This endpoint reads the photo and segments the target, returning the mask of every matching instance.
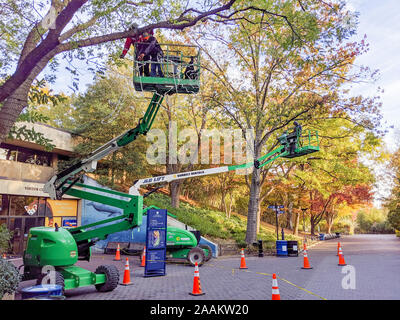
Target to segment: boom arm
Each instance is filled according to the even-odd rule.
[[[99,240],[106,239],[108,235],[121,231],[132,229],[142,224],[143,208],[143,197],[139,197],[116,191],[96,187],[75,182],[75,186],[80,188],[71,188],[68,181],[62,188],[65,193],[69,195],[122,209],[123,211],[122,215],[93,223],[70,229],[69,230],[76,242],[78,247],[78,256],[80,260],[84,260],[89,259],[90,253],[89,248]],[[85,188],[86,190],[80,189]]]
[[[141,179],[136,181],[134,185],[129,189],[129,194],[134,195],[140,195],[139,190],[140,186],[161,183],[168,183],[173,181],[195,177],[210,175],[231,171],[235,171],[241,169],[245,169],[253,167],[253,164],[256,168],[260,168],[282,156],[283,154],[284,146],[280,146],[280,147],[252,162],[247,163],[239,165],[225,166],[213,168],[171,174]]]
[[[60,200],[65,193],[78,181],[84,172],[92,172],[96,169],[98,161],[135,140],[138,135],[141,134],[146,135],[153,123],[164,97],[164,93],[155,92],[143,118],[140,119],[138,124],[135,128],[128,130],[119,136],[113,139],[94,151],[86,158],[55,175],[44,185],[44,192],[49,194],[51,199],[55,199]],[[63,187],[68,181],[68,187],[63,189]],[[68,180],[74,177],[73,182]]]
[[[283,156],[285,153],[285,146],[280,146],[280,147],[261,157],[254,161],[254,167],[258,169],[272,162],[278,158]]]
[[[141,179],[136,181],[134,185],[129,189],[129,194],[134,195],[140,195],[139,188],[144,185],[154,184],[161,183],[166,183],[171,182],[177,180],[189,178],[209,175],[231,171],[242,169],[249,168],[254,165],[252,162],[243,165],[231,166],[227,166],[198,170],[179,173],[165,175]]]
[[[152,178],[138,180],[133,187],[131,187],[128,194],[116,191],[83,184],[66,180],[59,189],[61,193],[122,209],[123,211],[122,215],[74,228],[69,230],[76,242],[78,247],[78,256],[80,260],[88,260],[90,256],[90,252],[89,248],[99,240],[106,239],[108,235],[117,232],[131,229],[141,225],[143,213],[148,209],[143,209],[143,199],[138,190],[140,186],[150,184],[166,182],[193,177],[202,176],[249,168],[253,166],[253,162],[240,165],[226,166],[193,171],[175,174],[171,174]],[[263,165],[276,159],[279,154],[272,159],[265,161]],[[260,162],[267,156],[259,158]],[[274,153],[281,149],[279,147]]]
[[[255,168],[259,169],[281,157],[290,158],[302,156],[319,150],[318,133],[314,131],[313,135],[309,129],[308,133],[302,137],[299,132],[291,136],[292,139],[282,139],[282,136],[278,138],[280,145],[275,149],[265,155],[262,156],[253,162],[246,163],[241,165],[226,166],[193,171],[171,174],[141,179],[136,181],[134,185],[129,190],[129,194],[134,195],[140,195],[139,189],[141,186],[160,183],[168,183],[176,180],[209,175],[242,169],[250,168],[254,165]]]

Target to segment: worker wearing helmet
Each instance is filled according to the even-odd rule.
[[[143,32],[144,39],[143,37],[142,49],[143,48],[138,57],[138,61],[144,60],[142,61],[152,60],[151,71],[150,76],[155,77],[164,77],[161,68],[160,62],[163,56],[163,52],[156,38],[149,32]]]
[[[298,141],[301,136],[302,132],[302,128],[300,124],[296,121],[294,121],[294,126],[293,130],[287,137],[287,138],[289,145],[289,153],[292,155],[294,155]]]

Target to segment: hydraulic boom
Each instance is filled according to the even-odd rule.
[[[140,119],[138,124],[135,128],[128,130],[119,136],[108,142],[94,151],[86,158],[80,161],[68,168],[53,176],[44,186],[44,192],[48,193],[51,199],[55,199],[60,200],[65,193],[78,181],[85,172],[92,172],[96,169],[98,161],[135,140],[138,135],[146,135],[153,123],[164,97],[165,93],[161,91],[162,92],[155,92],[143,118]],[[63,188],[63,187],[68,181],[68,188]],[[72,182],[68,180],[73,178]]]

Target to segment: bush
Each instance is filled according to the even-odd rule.
[[[394,229],[390,222],[390,221],[384,212],[385,211],[381,210],[374,209],[369,212],[360,211],[357,215],[357,222],[358,226],[356,229],[357,233],[394,233]]]
[[[392,227],[398,230],[400,229],[400,208],[396,208],[389,211],[387,219],[391,226]]]
[[[12,232],[8,230],[6,226],[3,224],[1,225],[0,226],[0,253],[5,252],[7,252],[9,248],[9,241],[12,237]]]
[[[0,258],[0,300],[4,295],[5,294],[11,294],[15,292],[18,287],[19,283],[21,279],[20,275],[16,267],[10,262],[4,259]]]

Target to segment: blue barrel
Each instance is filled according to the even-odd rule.
[[[319,235],[320,240],[325,240],[325,234],[321,233]]]
[[[46,284],[42,285],[38,285],[25,288],[24,288],[20,290],[22,299],[29,299],[39,297],[60,296],[62,296],[62,286],[58,285]]]
[[[288,256],[288,249],[287,240],[277,240],[276,243],[276,248],[277,256]]]

